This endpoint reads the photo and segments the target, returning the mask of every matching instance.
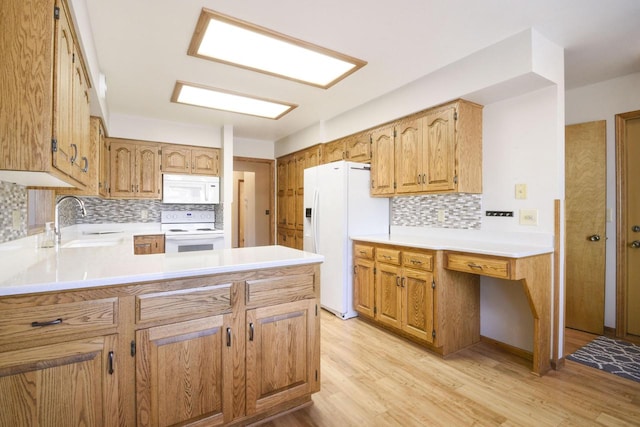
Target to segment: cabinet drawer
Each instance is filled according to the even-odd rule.
[[[165,237],[163,233],[158,235],[142,235],[134,236],[133,240],[134,248],[134,254],[147,254],[164,253],[165,249]]]
[[[264,279],[250,280],[246,280],[246,300],[247,306],[269,305],[306,299],[315,297],[316,287],[315,276],[312,274],[298,274],[300,275],[284,276]]]
[[[377,248],[375,253],[376,257],[376,261],[391,264],[400,265],[400,251],[395,249]]]
[[[204,315],[210,316],[230,312],[231,308],[231,290],[231,283],[219,285],[145,294],[136,297],[136,323],[180,318],[187,319],[200,317]]]
[[[468,255],[464,254],[448,253],[446,259],[446,268],[454,270],[501,278],[510,279],[511,275],[511,263],[509,259],[500,258],[488,256]]]
[[[105,299],[82,301],[2,310],[0,318],[0,343],[36,340],[39,338],[75,334],[103,328],[113,327],[117,326],[117,298],[109,298]]]
[[[374,247],[372,246],[359,244],[355,244],[354,247],[354,256],[360,258],[368,259],[373,260]]]
[[[403,266],[413,268],[429,271],[433,271],[433,255],[431,254],[417,252],[403,251],[402,258]]]

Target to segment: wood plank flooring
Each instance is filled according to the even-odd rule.
[[[357,319],[343,321],[323,310],[321,322],[321,364],[322,390],[313,396],[313,405],[263,424],[270,427],[309,426],[530,426],[640,426],[640,384],[568,360],[561,371],[553,371],[541,378],[530,374],[530,362],[506,353],[488,344],[480,343],[443,359],[411,343]],[[566,348],[577,345],[591,339],[577,335]]]

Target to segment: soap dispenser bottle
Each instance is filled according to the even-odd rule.
[[[55,246],[55,233],[53,227],[53,223],[48,221],[45,225],[45,230],[41,246],[43,248],[51,248]]]

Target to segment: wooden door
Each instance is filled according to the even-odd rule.
[[[433,274],[429,272],[414,269],[404,268],[401,286],[402,288],[402,329],[406,332],[422,340],[429,342],[433,342],[433,290],[432,286],[433,278]]]
[[[281,402],[308,394],[319,389],[319,340],[317,336],[318,331],[317,302],[315,298],[300,301],[248,310],[246,316],[247,341],[246,348],[246,415],[252,415],[267,409]]]
[[[403,122],[396,126],[395,169],[396,193],[410,193],[419,192],[422,188],[422,184],[424,180],[423,175],[422,148],[422,119],[414,119],[414,120]]]
[[[188,174],[191,170],[191,151],[189,148],[185,148],[170,146],[172,147],[164,146],[162,149],[162,171],[166,173],[177,173]]]
[[[237,199],[238,213],[238,217],[237,221],[238,227],[237,237],[238,247],[245,247],[245,221],[246,217],[245,188],[245,182],[242,178],[242,180],[238,180],[238,190]]]
[[[638,167],[638,159],[640,159],[640,110],[616,115],[616,125],[617,139],[616,143],[617,175],[617,186],[619,190],[617,204],[617,234],[618,238],[617,249],[618,278],[617,331],[618,335],[636,341],[640,340],[640,273],[640,171]]]
[[[160,158],[157,145],[145,145],[141,144],[137,145],[136,156],[136,198],[160,199]]]
[[[393,195],[395,191],[395,166],[394,130],[391,126],[377,130],[372,133],[372,147],[371,170],[371,196],[386,196]]]
[[[375,286],[374,261],[356,257],[354,260],[354,271],[353,282],[354,308],[357,312],[370,318],[374,318],[375,294],[374,295]]]
[[[2,396],[2,410],[0,410],[0,426],[109,426],[118,425],[117,368],[119,355],[115,355],[116,336],[106,336],[61,343],[40,347],[4,352],[0,353],[0,396]]]
[[[207,425],[221,425],[229,421],[232,402],[232,355],[233,351],[229,315],[221,315],[145,329],[136,332],[136,390],[138,426],[160,426],[181,425],[197,421]]]
[[[425,155],[423,155],[425,176],[424,183],[424,190],[430,192],[447,191],[454,190],[457,179],[456,175],[455,142],[455,107],[449,107],[428,114],[424,119],[423,126],[423,140]]]
[[[376,293],[376,320],[387,325],[400,329],[402,325],[401,310],[402,303],[400,283],[400,267],[382,263],[376,263],[375,285]]]
[[[74,65],[73,61],[74,51],[74,44],[69,16],[66,7],[60,6],[59,20],[56,20],[55,57],[56,62],[54,80],[53,137],[57,142],[57,150],[53,152],[53,165],[59,170],[67,174],[72,175],[72,161],[77,153],[73,146],[73,95]]]
[[[566,244],[565,260],[566,270],[566,284],[565,323],[567,327],[602,335],[604,330],[605,261],[606,223],[606,121],[598,121],[565,126],[565,214]]]
[[[114,142],[110,142],[110,196],[113,198],[123,198],[132,197],[135,191],[135,147],[125,142]]]
[[[219,150],[214,148],[193,148],[191,151],[191,162],[192,166],[191,171],[192,174],[204,175],[219,176]]]

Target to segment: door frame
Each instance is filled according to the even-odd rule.
[[[628,226],[625,213],[627,205],[627,201],[625,196],[627,191],[627,181],[626,176],[627,168],[626,163],[627,143],[625,139],[626,121],[634,119],[640,119],[640,110],[615,115],[616,127],[616,139],[615,143],[616,155],[616,271],[616,337],[628,339],[626,318],[627,310],[627,297],[626,284],[628,279],[627,272],[627,264],[626,253],[628,244],[626,234]]]
[[[270,245],[276,244],[276,231],[274,210],[276,189],[275,186],[275,159],[269,159],[245,157],[234,156],[233,161],[247,162],[252,163],[260,163],[269,165],[269,187],[271,190],[269,196],[269,227]]]

